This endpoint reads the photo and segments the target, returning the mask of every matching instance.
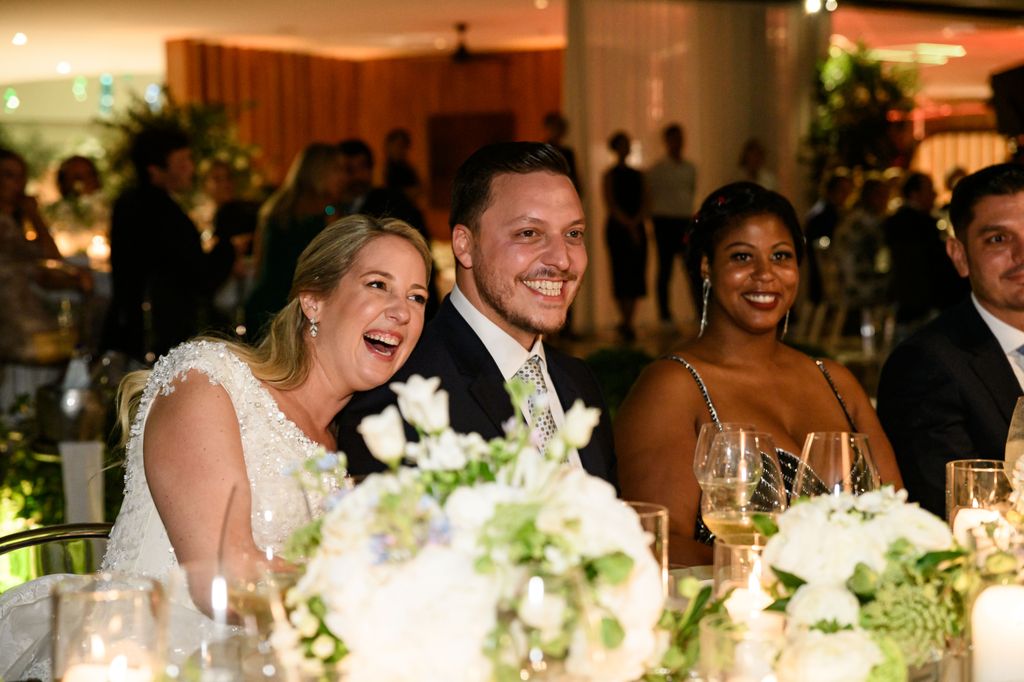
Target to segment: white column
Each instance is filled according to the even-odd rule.
[[[711,190],[737,178],[739,152],[746,138],[758,136],[769,150],[769,167],[779,177],[781,190],[800,207],[806,205],[806,171],[798,165],[799,141],[806,132],[812,104],[815,59],[827,48],[828,22],[827,15],[805,15],[799,2],[789,6],[767,6],[754,2],[711,2],[703,0],[568,0],[565,103],[585,190],[584,203],[588,218],[590,268],[577,308],[578,326],[605,329],[616,321],[607,251],[604,245],[605,212],[601,196],[601,176],[613,159],[605,144],[612,131],[624,129],[634,138],[633,165],[644,169],[662,155],[661,129],[670,122],[680,122],[686,130],[686,155],[698,168],[698,202]],[[655,250],[652,235],[648,263],[648,295],[638,311],[641,325],[656,320],[654,293]],[[672,302],[677,320],[695,316],[683,276],[673,278]]]

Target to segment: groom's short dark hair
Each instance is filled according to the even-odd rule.
[[[960,180],[953,189],[949,212],[956,237],[965,243],[967,230],[974,217],[974,207],[984,198],[990,196],[1011,195],[1024,192],[1024,166],[1014,163],[1003,163],[986,167]]]
[[[537,172],[546,172],[569,177],[569,170],[565,158],[557,148],[550,144],[537,142],[505,142],[484,146],[472,154],[457,170],[453,186],[449,223],[451,228],[461,224],[476,232],[481,216],[491,203],[491,188],[495,177],[504,174],[527,174]]]

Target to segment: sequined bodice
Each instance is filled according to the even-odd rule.
[[[248,366],[222,343],[210,341],[195,341],[180,345],[158,361],[147,382],[131,430],[127,448],[124,503],[114,525],[102,568],[162,578],[177,564],[166,530],[161,522],[148,487],[144,465],[144,428],[152,403],[158,396],[170,394],[191,370],[197,370],[228,393],[237,415],[252,501],[251,514],[253,538],[259,548],[280,550],[292,532],[309,521],[308,504],[291,471],[316,452],[317,447],[280,409],[266,389],[253,375]]]

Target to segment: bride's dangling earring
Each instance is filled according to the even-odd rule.
[[[317,338],[319,332],[318,321],[314,318],[310,318],[310,336],[313,338]]]
[[[787,310],[786,314],[784,318],[784,322],[782,332],[780,338],[781,341],[786,337],[788,330],[788,326],[790,314],[790,310]]]
[[[708,310],[709,304],[709,299],[711,287],[711,283],[709,277],[704,277],[702,284],[702,309],[698,337],[702,336],[707,325]]]

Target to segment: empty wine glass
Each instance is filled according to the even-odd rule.
[[[792,493],[794,497],[811,497],[821,495],[838,495],[842,493],[862,494],[880,488],[880,478],[872,457],[867,436],[863,434],[847,432],[812,432],[807,435],[796,474]]]
[[[707,460],[712,441],[718,433],[745,431],[757,431],[752,424],[733,422],[709,422],[702,425],[699,432],[694,453],[693,467],[697,482],[703,481],[706,476]]]
[[[767,434],[748,431],[721,432],[713,438],[709,451],[705,477],[702,482],[701,513],[705,524],[716,536],[734,542],[745,542],[756,534],[755,515],[767,515],[773,517],[785,509],[787,496],[773,440]]]

